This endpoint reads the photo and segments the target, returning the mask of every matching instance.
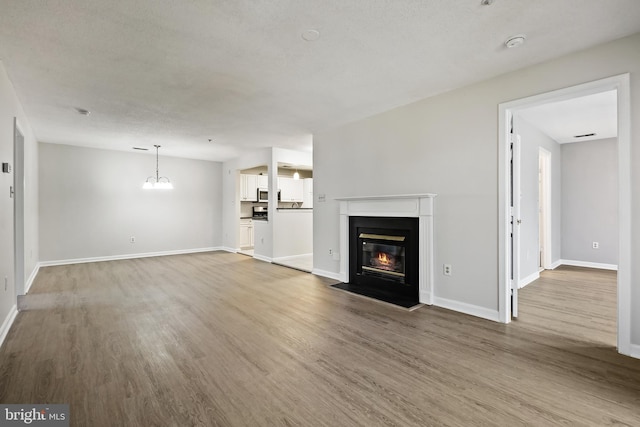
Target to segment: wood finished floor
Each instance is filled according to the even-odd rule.
[[[25,302],[27,309],[19,313],[0,352],[0,403],[70,403],[72,426],[294,426],[395,426],[640,425],[640,361],[620,355],[615,351],[615,273],[569,268],[543,273],[542,278],[521,291],[521,319],[507,326],[431,306],[409,312],[329,288],[330,280],[234,254],[217,252],[42,268]]]

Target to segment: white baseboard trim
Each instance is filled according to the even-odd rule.
[[[236,249],[229,247],[220,247],[220,250],[233,253],[237,253],[239,250],[240,249]]]
[[[24,292],[26,295],[29,291],[38,273],[41,266],[42,265],[38,262],[27,280],[25,284],[25,288]]]
[[[518,287],[519,289],[523,288],[527,285],[538,279],[540,276],[539,272],[536,272],[520,280]]]
[[[561,259],[560,262],[563,265],[591,268],[618,271],[618,266],[613,264],[598,263],[581,261],[573,260],[569,260]]]
[[[324,277],[335,280],[341,282],[343,281],[341,276],[340,273],[332,272],[324,270],[314,268],[311,273],[318,276]]]
[[[490,309],[453,300],[443,298],[435,296],[433,305],[440,307],[485,319],[497,322],[500,322],[499,311]]]
[[[13,305],[10,310],[1,327],[0,328],[0,347],[1,347],[14,321],[18,313],[17,306]]]
[[[53,266],[74,264],[95,262],[99,262],[120,260],[140,258],[164,256],[187,254],[196,253],[216,251],[224,250],[220,247],[211,247],[207,248],[203,248],[167,251],[146,253],[130,254],[110,256],[62,260],[48,261],[41,261],[39,266]]]
[[[257,254],[254,253],[253,258],[261,261],[270,263],[274,260],[272,258]]]
[[[562,260],[557,260],[551,264],[550,269],[553,270],[557,268],[561,265],[562,265]]]
[[[282,257],[278,257],[272,258],[273,262],[277,262],[288,261],[297,259],[310,256],[313,256],[313,253],[307,253],[309,254],[304,254],[289,256]]]
[[[630,356],[635,358],[640,359],[640,345],[634,344],[630,344]]]

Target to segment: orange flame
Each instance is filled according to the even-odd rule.
[[[383,252],[379,252],[378,255],[378,261],[382,264],[383,264],[387,265],[391,263],[391,261],[387,254]]]

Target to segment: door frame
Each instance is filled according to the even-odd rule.
[[[542,187],[541,195],[539,191],[539,219],[541,213],[544,220],[544,228],[539,233],[542,237],[543,242],[539,242],[539,248],[543,249],[542,265],[542,269],[551,269],[552,262],[551,255],[552,227],[551,204],[552,206],[552,153],[544,148],[539,146],[539,166],[542,170],[540,187]],[[542,227],[539,220],[539,228]],[[540,206],[542,203],[542,209]]]
[[[617,348],[619,353],[627,355],[632,354],[631,335],[631,154],[630,74],[626,73],[553,91],[499,104],[498,126],[499,160],[499,190],[498,195],[499,227],[499,267],[499,317],[501,322],[510,323],[511,302],[509,280],[510,276],[509,225],[509,194],[510,190],[509,161],[509,117],[518,110],[557,101],[613,90],[617,90],[618,142],[618,179],[619,253],[617,281]]]
[[[14,189],[13,200],[13,227],[14,231],[13,235],[14,263],[14,297],[25,294],[25,170],[24,166],[25,162],[25,148],[24,144],[25,134],[17,118],[14,117],[13,138],[14,155],[13,161],[14,165],[13,172],[13,185]],[[22,142],[18,144],[17,134],[19,133],[22,137]]]

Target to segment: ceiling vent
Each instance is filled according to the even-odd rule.
[[[596,136],[596,133],[590,133],[586,134],[580,135],[575,135],[574,138],[583,138],[587,137]]]

